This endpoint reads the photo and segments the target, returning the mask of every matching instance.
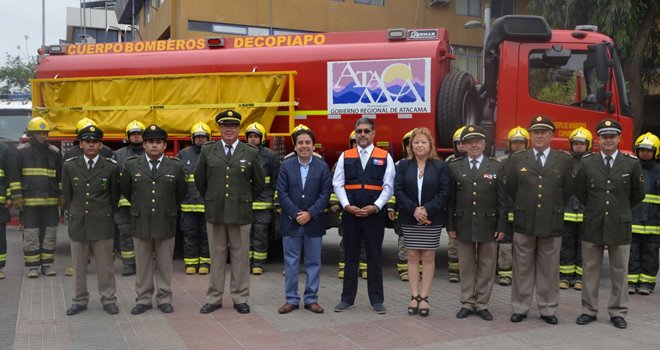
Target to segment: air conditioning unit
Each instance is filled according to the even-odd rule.
[[[429,0],[429,1],[428,5],[431,6],[438,6],[436,7],[447,6],[450,2],[450,0]]]

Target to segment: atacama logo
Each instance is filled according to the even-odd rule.
[[[418,58],[414,59],[407,59],[360,61],[328,62],[328,69],[329,84],[328,89],[328,106],[329,114],[365,114],[388,113],[426,113],[430,111],[430,93],[429,89],[430,73],[430,60],[426,58]]]

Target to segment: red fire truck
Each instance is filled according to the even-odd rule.
[[[541,113],[554,120],[558,129],[554,139],[555,146],[566,147],[566,138],[572,129],[582,126],[592,130],[603,117],[619,120],[626,132],[622,140],[622,149],[632,148],[632,117],[628,105],[623,74],[612,39],[596,32],[589,26],[572,30],[551,30],[544,18],[533,16],[504,16],[495,21],[486,41],[483,84],[477,84],[470,74],[452,67],[455,58],[447,29],[399,29],[363,32],[317,33],[275,36],[195,39],[161,41],[51,46],[39,58],[36,77],[32,82],[33,114],[45,116],[55,127],[51,137],[65,141],[74,138],[75,122],[84,117],[96,120],[112,141],[121,142],[124,126],[133,119],[163,125],[174,138],[170,151],[175,152],[190,139],[188,130],[195,122],[204,121],[214,127],[214,137],[219,135],[212,118],[225,108],[237,109],[244,117],[243,127],[254,120],[265,125],[276,148],[290,147],[289,133],[295,125],[303,123],[315,131],[322,152],[331,165],[348,145],[348,137],[357,118],[364,116],[376,119],[376,141],[394,152],[395,159],[401,156],[401,138],[410,128],[426,126],[433,131],[440,147],[451,148],[451,136],[455,129],[467,123],[481,124],[491,132],[494,150],[504,150],[506,131],[517,125],[527,126],[531,117]]]

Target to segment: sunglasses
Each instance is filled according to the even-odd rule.
[[[367,134],[371,133],[372,130],[367,128],[368,129],[357,129],[355,130],[356,134]]]

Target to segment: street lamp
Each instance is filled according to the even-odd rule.
[[[485,72],[484,63],[485,65],[486,43],[487,39],[490,33],[491,21],[491,10],[488,3],[484,9],[484,13],[483,22],[476,20],[471,20],[465,23],[464,26],[465,29],[469,29],[484,28],[484,36],[482,52],[481,56],[482,60],[482,65],[481,74],[483,80],[485,76]]]

